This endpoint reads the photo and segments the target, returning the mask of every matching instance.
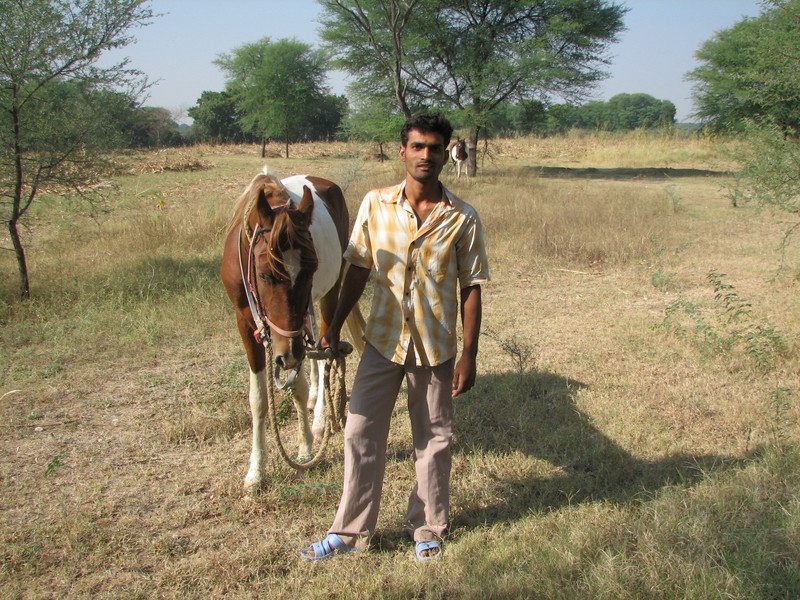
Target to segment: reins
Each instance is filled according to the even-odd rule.
[[[347,402],[345,377],[346,373],[345,356],[352,352],[353,346],[345,342],[339,342],[339,351],[335,357],[332,349],[317,350],[313,333],[309,326],[309,314],[313,322],[313,300],[309,298],[309,306],[303,321],[303,328],[296,330],[285,330],[275,325],[269,318],[258,295],[257,288],[252,278],[253,270],[254,245],[258,236],[272,231],[271,227],[256,227],[249,241],[246,270],[242,253],[242,241],[247,239],[246,223],[241,226],[239,237],[239,264],[246,296],[255,325],[254,337],[258,344],[262,344],[266,350],[267,396],[269,419],[280,453],[289,466],[297,470],[307,470],[319,464],[323,457],[332,433],[340,431],[344,426]],[[325,426],[319,446],[315,454],[307,462],[299,462],[291,458],[285,448],[280,435],[275,396],[275,389],[281,390],[294,383],[299,369],[293,370],[285,381],[279,381],[270,366],[273,362],[272,344],[268,333],[270,329],[285,337],[291,338],[304,336],[307,348],[306,357],[318,360],[325,360],[324,369]]]
[[[321,462],[324,455],[332,433],[340,431],[344,428],[346,416],[346,404],[347,400],[345,384],[346,367],[345,356],[353,351],[353,346],[346,342],[340,342],[338,356],[334,356],[331,349],[308,351],[307,356],[318,360],[325,359],[324,395],[325,401],[325,425],[319,447],[312,457],[308,461],[299,462],[291,458],[285,448],[280,435],[277,413],[277,404],[275,400],[275,382],[270,370],[268,370],[267,386],[268,412],[271,426],[280,453],[289,466],[299,471],[309,470]],[[267,360],[272,360],[272,352],[271,345],[266,344]]]

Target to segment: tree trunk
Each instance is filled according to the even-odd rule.
[[[266,154],[266,148],[267,140],[262,138],[261,149],[261,158],[264,159]]]
[[[467,172],[470,177],[475,177],[477,173],[477,157],[478,143],[481,126],[475,126],[470,132],[468,142],[468,149]]]
[[[30,289],[27,263],[24,248],[21,241],[18,228],[18,221],[27,209],[35,193],[35,189],[31,191],[27,204],[23,205],[24,176],[23,171],[23,154],[20,142],[21,138],[21,129],[19,113],[19,109],[15,106],[11,112],[13,127],[13,145],[15,176],[11,215],[8,222],[8,228],[17,260],[20,279],[20,297],[25,299],[30,297]]]
[[[285,143],[285,153],[287,160],[289,157],[289,143],[288,139]]]
[[[397,105],[406,120],[409,120],[412,116],[411,111],[406,101],[404,84],[400,75],[399,68],[393,75],[393,80],[395,91],[395,97]]]
[[[13,245],[18,265],[18,269],[20,277],[20,296],[23,298],[30,298],[30,289],[28,271],[25,253],[19,234],[16,218],[8,221],[8,229]]]

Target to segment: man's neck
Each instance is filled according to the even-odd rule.
[[[438,179],[430,182],[421,183],[412,177],[407,177],[405,184],[405,195],[408,201],[414,205],[432,203],[437,203],[443,199],[443,189]]]
[[[444,191],[438,180],[428,183],[422,183],[408,176],[404,191],[405,198],[415,214],[417,218],[417,225],[421,226],[427,219],[436,206],[443,198]]]

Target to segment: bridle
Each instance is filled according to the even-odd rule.
[[[256,227],[249,241],[246,271],[242,254],[242,240],[247,238],[244,225],[241,226],[239,238],[239,259],[243,285],[252,316],[256,327],[253,335],[257,343],[266,344],[269,339],[268,331],[272,330],[284,337],[291,338],[303,337],[307,347],[312,349],[315,345],[314,335],[309,324],[309,317],[314,320],[312,300],[309,296],[308,308],[304,316],[302,328],[294,330],[287,330],[280,327],[270,320],[258,294],[258,290],[253,278],[254,270],[253,264],[254,248],[257,239],[260,235],[271,233],[272,227]],[[296,375],[298,369],[293,371],[288,380],[277,387],[281,388],[294,382]]]

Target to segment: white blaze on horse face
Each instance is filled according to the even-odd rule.
[[[291,249],[283,253],[283,263],[291,282],[291,286],[294,287],[301,271],[301,251],[298,249]]]

